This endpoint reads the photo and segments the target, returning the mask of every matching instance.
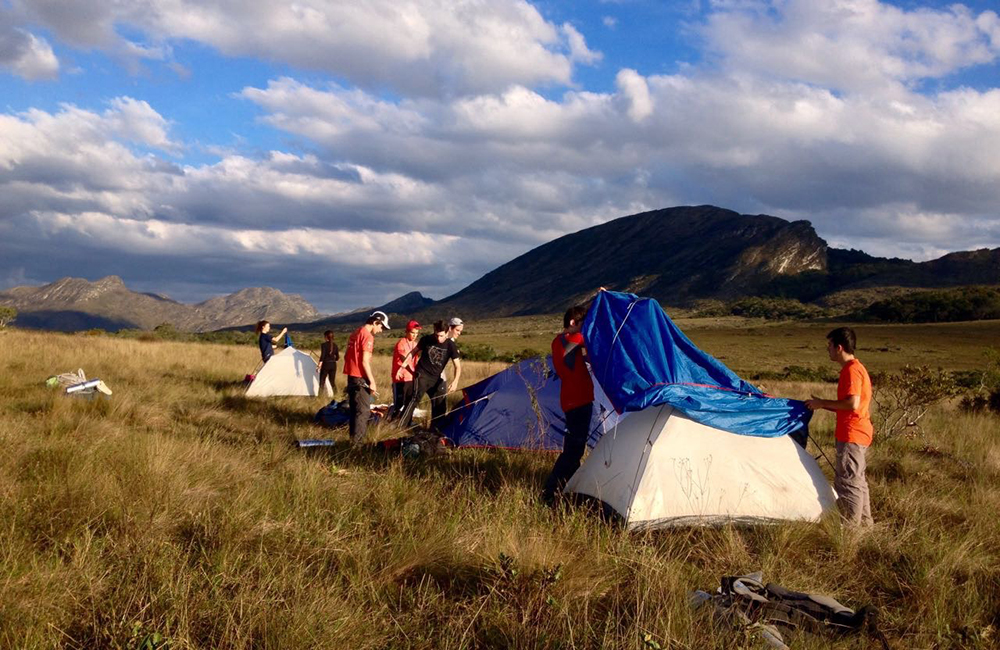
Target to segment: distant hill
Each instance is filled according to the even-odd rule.
[[[433,309],[478,316],[502,316],[558,312],[592,294],[599,287],[640,293],[673,305],[699,298],[732,298],[754,294],[778,276],[789,276],[806,271],[827,271],[827,246],[807,221],[790,222],[766,215],[750,216],[711,206],[669,208],[624,217],[555,239],[495,269],[459,292],[435,304]]]
[[[768,215],[745,215],[713,206],[690,206],[664,209],[622,217],[548,242],[495,269],[460,291],[432,305],[428,311],[434,314],[460,314],[466,317],[497,317],[559,312],[593,294],[599,286],[642,294],[674,306],[688,306],[707,299],[729,301],[751,296],[785,297],[853,311],[890,295],[906,294],[920,289],[1000,284],[1000,248],[951,253],[938,259],[919,263],[904,259],[875,257],[861,251],[830,248],[807,221],[788,221]]]
[[[252,288],[192,305],[184,304],[160,295],[130,291],[118,276],[109,276],[93,282],[79,278],[65,278],[40,287],[17,287],[0,293],[0,304],[14,306],[19,312],[16,322],[19,326],[64,331],[97,328],[113,331],[130,328],[150,329],[168,322],[179,330],[206,331],[246,324],[265,318],[281,321],[306,321],[315,319],[321,314],[301,296],[286,294],[274,288]]]

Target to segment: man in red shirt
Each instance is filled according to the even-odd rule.
[[[347,387],[350,414],[349,433],[352,444],[359,445],[363,443],[366,435],[370,414],[372,394],[377,394],[377,386],[371,367],[371,358],[374,346],[374,336],[389,328],[387,314],[377,310],[369,317],[364,325],[351,334],[346,347],[344,373],[347,377]]]
[[[830,359],[841,365],[836,401],[821,399],[815,396],[804,404],[811,410],[823,409],[836,412],[836,448],[837,454],[834,486],[838,496],[838,507],[845,522],[851,525],[871,525],[873,521],[871,514],[869,492],[866,476],[866,453],[873,440],[873,427],[870,417],[870,406],[872,395],[871,381],[866,369],[855,356],[856,342],[855,332],[850,327],[840,327],[827,334],[827,346]]]
[[[413,393],[413,381],[418,355],[413,352],[417,344],[417,337],[422,327],[416,320],[412,320],[407,323],[405,335],[397,341],[394,349],[391,372],[393,380],[393,403],[392,414],[395,418],[402,412]]]
[[[551,504],[580,465],[586,447],[593,410],[594,388],[586,360],[586,353],[581,327],[587,311],[582,305],[568,309],[564,316],[564,330],[552,341],[552,354],[553,364],[560,381],[560,404],[565,415],[566,427],[563,448],[544,486],[542,497],[543,502]]]

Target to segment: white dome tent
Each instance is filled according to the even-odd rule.
[[[634,529],[733,522],[754,523],[784,520],[815,521],[835,505],[836,495],[814,459],[788,435],[769,438],[734,434],[697,423],[667,405],[657,405],[630,414],[614,431],[605,434],[566,486],[566,491],[598,498],[622,516],[628,527]]]
[[[311,355],[300,351],[293,347],[288,347],[275,354],[263,365],[246,391],[246,397],[289,396],[318,396],[319,381],[316,363]],[[329,386],[325,386],[325,395],[332,396]]]

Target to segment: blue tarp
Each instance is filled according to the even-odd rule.
[[[583,332],[594,377],[618,412],[637,411],[653,405],[667,404],[700,423],[737,434],[765,437],[776,437],[794,432],[806,426],[811,416],[801,401],[766,396],[714,358],[698,349],[669,318],[656,301],[631,294],[606,291],[598,294],[584,322]]]
[[[553,369],[551,357],[526,360],[466,388],[463,392],[463,403],[454,409],[442,432],[458,446],[478,446],[550,450],[562,450],[565,422],[559,399],[560,384]],[[595,385],[595,403],[588,445],[592,447],[606,430],[612,428],[619,417],[599,389]]]

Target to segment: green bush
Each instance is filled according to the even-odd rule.
[[[946,322],[993,319],[1000,319],[1000,288],[976,286],[946,290],[932,291],[922,291],[879,301],[853,315],[859,320],[888,322],[911,323]]]
[[[994,348],[989,348],[984,351],[986,367],[974,374],[967,375],[966,379],[972,380],[967,387],[971,389],[963,398],[960,405],[965,411],[980,412],[991,412],[1000,414],[1000,349]]]
[[[891,373],[882,372],[872,374],[872,401],[874,405],[872,416],[876,439],[880,440],[892,437],[909,430],[915,432],[919,431],[919,422],[931,407],[958,394],[960,389],[951,373],[941,369],[933,370],[926,366],[913,367],[906,365],[901,370]]]
[[[730,313],[739,316],[761,318],[772,320],[805,319],[818,317],[823,315],[823,311],[816,306],[804,304],[796,299],[751,297],[738,300],[730,305]]]
[[[6,328],[9,324],[15,320],[18,312],[14,307],[6,306],[0,306],[0,329]]]

